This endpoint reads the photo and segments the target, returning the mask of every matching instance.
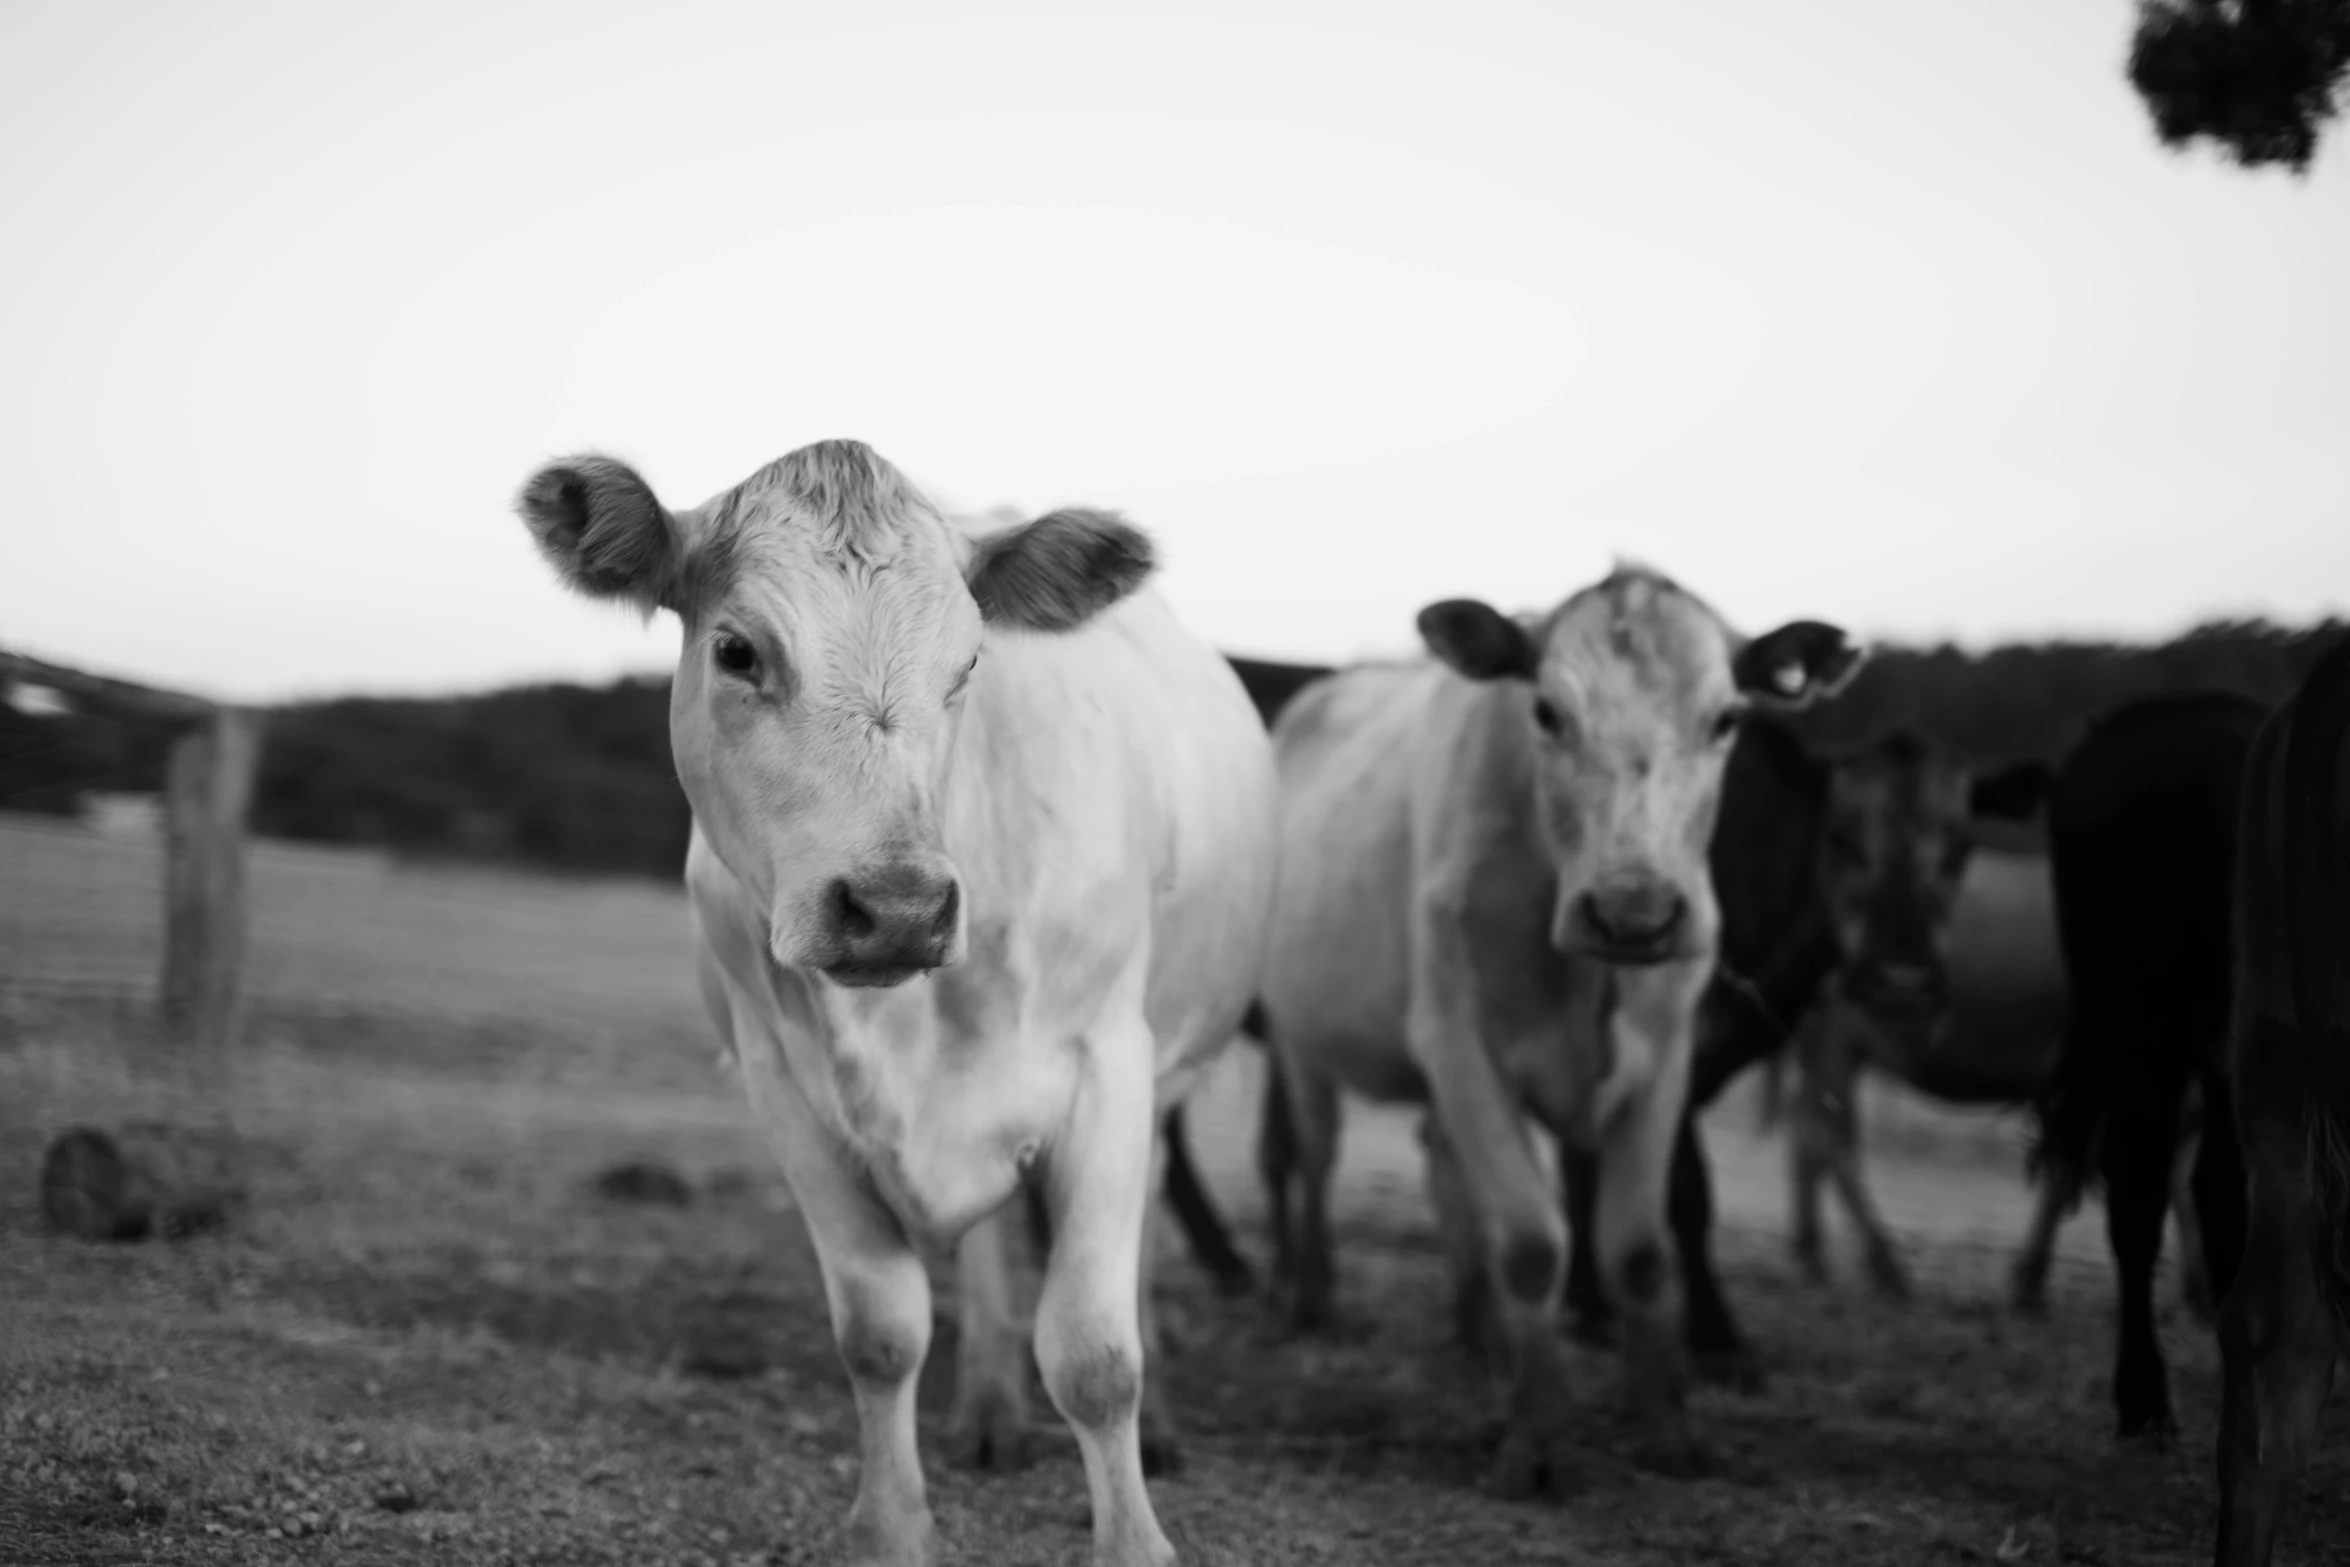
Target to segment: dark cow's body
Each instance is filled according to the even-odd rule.
[[[2243,1226],[2243,1178],[2222,1062],[2230,986],[2229,906],[2240,781],[2263,710],[2245,697],[2193,692],[2134,702],[2095,724],[2059,769],[2050,801],[2049,830],[2059,929],[2074,1004],[2062,1056],[2041,1105],[2043,1157],[2054,1179],[2079,1184],[2101,1166],[2120,1299],[2113,1395],[2121,1434],[2163,1436],[2172,1428],[2167,1377],[2153,1315],[2153,1279],[2168,1208],[2184,1097],[2197,1084],[2207,1107],[2192,1180],[2212,1295],[2223,1299],[2236,1266]]]
[[[2282,1503],[2304,1468],[2339,1352],[2350,1347],[2350,982],[2350,857],[2346,857],[2344,744],[2350,733],[2350,639],[2330,648],[2298,693],[2259,730],[2243,781],[2234,916],[2236,963],[2227,1068],[2250,1208],[2239,1270],[2219,1313],[2224,1391],[2218,1460],[2220,1496],[2217,1560],[2221,1567],[2264,1567],[2271,1557]]]
[[[1179,1104],[1164,1115],[1162,1126],[1166,1158],[1163,1191],[1198,1261],[1208,1270],[1223,1295],[1241,1295],[1253,1287],[1252,1273],[1203,1188],[1189,1152],[1183,1108]],[[1283,705],[1302,687],[1332,671],[1327,667],[1227,656],[1268,728]],[[1277,1103],[1268,1108],[1268,1126],[1286,1127],[1286,1115]],[[1248,1030],[1261,1040],[1264,1030],[1252,1009]],[[1278,1094],[1278,1074],[1269,1074],[1269,1080]]]
[[[1815,1192],[1831,1178],[1870,1241],[1870,1264],[1880,1287],[1899,1294],[1907,1287],[1891,1239],[1876,1218],[1858,1167],[1853,1077],[1863,1058],[1921,1091],[1953,1102],[2020,1101],[2036,1092],[2055,1056],[2062,984],[2049,982],[2056,963],[2052,934],[2039,961],[1985,938],[1986,915],[1959,894],[1975,823],[2032,816],[2047,791],[2048,770],[2033,762],[1982,775],[1914,736],[1896,732],[1828,759],[1809,754],[1790,733],[1756,726],[1742,739],[1712,850],[1717,885],[1724,890],[1724,970],[1709,998],[1707,1022],[1677,1153],[1670,1209],[1689,1303],[1685,1332],[1702,1365],[1745,1381],[1755,1374],[1712,1271],[1708,1243],[1712,1197],[1694,1117],[1739,1071],[1787,1043],[1805,1014],[1824,998],[1839,1002],[1806,1028],[1805,1090],[1796,1130],[1797,1251],[1816,1275],[1820,1270]],[[1594,1338],[1607,1330],[1604,1302],[1590,1289],[1570,1290],[1577,1333]],[[1587,1170],[1569,1160],[1565,1167],[1571,1218],[1579,1238],[1592,1200]],[[2012,881],[2018,864],[2012,856],[1976,867],[1995,880]],[[1993,911],[1988,933],[2007,929],[2006,910]]]
[[[1308,665],[1256,659],[1227,655],[1228,662],[1232,665],[1268,728],[1281,709],[1304,686],[1333,672],[1330,666]]]
[[[1840,1197],[1864,1243],[1870,1275],[1880,1291],[1899,1298],[1910,1292],[1897,1242],[1876,1208],[1859,1155],[1858,1076],[1864,1063],[1937,1100],[1960,1104],[2020,1104],[2037,1095],[2057,1057],[2067,1004],[2047,857],[1978,844],[1983,827],[2035,817],[2047,795],[2051,771],[2037,762],[1986,773],[1917,735],[1896,731],[1839,756],[1833,768],[1819,879],[1841,951],[1836,974],[1796,1045],[1799,1087],[1790,1139],[1797,1260],[1814,1280],[1827,1277],[1818,1201],[1823,1185]]]

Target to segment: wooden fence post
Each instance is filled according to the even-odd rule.
[[[262,735],[262,713],[97,676],[0,650],[0,690],[20,681],[64,692],[96,713],[129,713],[179,729],[167,769],[164,957],[160,986],[160,1059],[152,1087],[163,1091],[160,1117],[125,1121],[110,1130],[76,1126],[53,1140],[42,1162],[43,1207],[53,1228],[95,1241],[181,1234],[223,1223],[243,1205],[248,1187],[246,1161],[233,1110],[232,1056],[242,1019],[242,973],[248,940],[244,827],[253,792]]]
[[[223,1111],[234,1037],[241,1021],[242,975],[248,934],[244,825],[252,795],[262,727],[262,716],[255,710],[224,706],[181,736],[170,754],[166,808],[165,940],[161,992],[163,1034],[174,1076],[212,1108]]]

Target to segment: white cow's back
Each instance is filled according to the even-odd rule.
[[[1313,1058],[1334,1076],[1374,1098],[1399,1097],[1417,1090],[1403,1034],[1410,982],[1411,818],[1413,780],[1421,753],[1430,742],[1431,708],[1448,675],[1435,664],[1351,668],[1307,688],[1284,710],[1275,728],[1282,868],[1267,956],[1264,1004],[1285,1045]]]
[[[1276,878],[1275,783],[1270,747],[1260,718],[1230,663],[1181,625],[1161,598],[1147,589],[1130,596],[1080,632],[1061,638],[1065,670],[1080,688],[1112,706],[1121,720],[1128,788],[1141,830],[1150,887],[1152,955],[1145,1007],[1159,1045],[1158,1070],[1163,1098],[1181,1097],[1234,1030],[1257,993]]]

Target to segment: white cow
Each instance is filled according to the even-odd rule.
[[[1680,1470],[1699,1460],[1682,1411],[1677,1315],[1663,1241],[1664,1180],[1684,1104],[1695,1008],[1715,964],[1719,918],[1706,858],[1737,718],[1752,703],[1799,707],[1848,680],[1862,655],[1836,627],[1804,620],[1748,640],[1692,594],[1653,572],[1623,568],[1539,618],[1513,619],[1475,600],[1444,601],[1421,612],[1420,632],[1440,662],[1350,669],[1301,691],[1275,723],[1284,857],[1263,998],[1295,1122],[1301,1181],[1297,1323],[1311,1329],[1327,1317],[1331,1280],[1327,1201],[1341,1085],[1378,1100],[1426,1101],[1431,1182],[1460,1287],[1514,1363],[1516,1384],[1494,1479],[1503,1496],[1571,1485],[1564,1369],[1555,1329],[1565,1223],[1528,1138],[1528,1111],[1566,1144],[1599,1155],[1597,1251],[1622,1321],[1628,1392],[1644,1458]]]
[[[929,1284],[917,1246],[959,1238],[964,1343],[956,1421],[965,1438],[1012,1437],[1025,1418],[1025,1367],[1004,1271],[1008,1200],[1026,1178],[1043,1190],[1054,1238],[1035,1315],[1034,1349],[1050,1397],[1077,1434],[1089,1482],[1097,1567],[1172,1561],[1144,1485],[1140,1439],[1149,1315],[1141,1281],[1157,1107],[1180,1099],[1235,1030],[1257,984],[1273,882],[1273,779],[1264,729],[1229,664],[1186,632],[1143,581],[1153,563],[1147,538],[1110,514],[1068,510],[982,534],[949,522],[892,466],[859,442],[802,447],[700,507],[671,513],[626,465],[595,455],[554,462],[527,482],[518,505],[547,558],[577,591],[677,613],[685,633],[670,709],[675,764],[696,818],[686,875],[701,939],[704,994],[773,1142],[821,1262],[835,1336],[858,1404],[862,1467],[845,1546],[855,1563],[928,1564],[937,1550],[915,1439],[915,1384],[930,1336]]]

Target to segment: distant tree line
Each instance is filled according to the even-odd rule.
[[[540,685],[444,699],[350,699],[290,706],[272,714],[253,810],[253,830],[265,836],[586,873],[678,877],[691,823],[669,756],[666,678],[635,678],[602,687]],[[2067,642],[2002,646],[1977,655],[1952,647],[1880,649],[1847,691],[1800,722],[1813,741],[1831,746],[1897,727],[1918,730],[1983,761],[2061,757],[2091,720],[2125,701],[2166,690],[2223,688],[2275,704],[2287,695],[2342,624],[2294,630],[2259,621],[2222,621],[2157,646]],[[121,714],[32,715],[0,703],[0,809],[74,813],[85,791],[156,791],[162,783],[166,739]]]
[[[1915,730],[1982,761],[2034,758],[2053,761],[2069,751],[2089,723],[2123,703],[2167,691],[2209,689],[2235,691],[2271,705],[2283,701],[2345,624],[2332,620],[2297,630],[2258,620],[2225,620],[2204,623],[2179,638],[2158,644],[2059,642],[2003,645],[1975,655],[1947,645],[1921,649],[1883,646],[1839,697],[1803,715],[1797,726],[1809,738],[1832,746],[1898,727]]]
[[[310,841],[377,844],[407,853],[523,863],[572,871],[677,877],[690,833],[690,813],[674,773],[669,744],[667,678],[635,678],[599,688],[565,684],[522,687],[447,699],[347,699],[289,708],[273,716],[256,789],[252,827],[263,835]]]
[[[425,699],[352,698],[273,709],[256,781],[250,826],[259,835],[300,841],[376,846],[415,857],[447,857],[589,873],[677,877],[682,867],[691,821],[669,757],[666,678],[639,678],[600,687],[560,684],[511,688],[473,696]],[[169,736],[133,715],[99,711],[37,716],[0,703],[0,810],[76,814],[88,792],[157,792],[163,787]]]
[[[150,793],[160,790],[173,733],[152,719],[131,714],[79,711],[57,714],[24,710],[12,702],[0,701],[0,810],[63,815],[78,814],[86,794],[109,792]]]

